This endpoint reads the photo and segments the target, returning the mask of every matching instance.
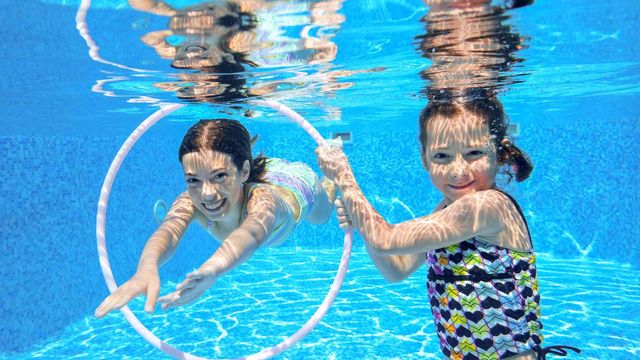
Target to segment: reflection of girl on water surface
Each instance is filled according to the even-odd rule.
[[[207,2],[181,9],[175,9],[161,1],[151,1],[129,0],[130,5],[138,10],[171,17],[168,30],[156,31],[143,36],[142,40],[148,45],[154,47],[161,57],[174,60],[177,55],[185,55],[183,51],[192,50],[188,64],[182,64],[184,57],[171,65],[175,67],[200,69],[216,65],[215,56],[206,63],[209,46],[217,52],[236,54],[244,54],[246,58],[243,62],[262,67],[301,65],[328,62],[335,58],[337,47],[331,40],[340,25],[344,20],[344,16],[336,12],[342,7],[342,0],[304,1],[255,1],[239,0]],[[168,37],[178,35],[184,41],[177,45],[169,44]]]
[[[188,130],[180,146],[179,155],[188,189],[175,200],[163,222],[145,245],[135,274],[112,294],[105,299],[95,312],[96,316],[101,317],[113,310],[122,308],[133,298],[143,294],[147,297],[145,311],[152,312],[158,300],[167,308],[184,305],[193,301],[216,282],[218,278],[250,258],[259,247],[277,245],[283,242],[303,219],[311,223],[318,224],[326,222],[333,209],[333,184],[327,180],[321,182],[313,171],[304,163],[290,163],[284,160],[260,156],[253,158],[251,150],[252,139],[247,131],[239,122],[231,120],[202,120]],[[158,270],[174,253],[187,227],[193,220],[207,230],[221,244],[214,254],[177,286],[175,292],[159,298],[160,281]]]
[[[342,0],[308,1],[295,2],[283,1],[229,1],[207,2],[182,9],[176,9],[161,1],[130,0],[130,5],[139,10],[170,17],[167,30],[150,32],[142,37],[142,41],[153,48],[162,58],[170,60],[173,68],[199,70],[195,73],[179,73],[180,82],[168,82],[156,83],[157,87],[177,93],[178,97],[183,100],[220,102],[273,93],[281,88],[299,87],[315,82],[323,83],[332,82],[338,77],[350,75],[348,71],[298,75],[290,79],[262,81],[256,76],[253,84],[247,84],[248,67],[272,68],[330,63],[336,57],[337,45],[331,41],[344,18],[338,11],[341,7]]]

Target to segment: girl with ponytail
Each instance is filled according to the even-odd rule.
[[[496,175],[501,166],[519,181],[526,180],[533,168],[531,161],[507,136],[506,116],[500,103],[492,96],[462,100],[431,101],[420,115],[420,138],[422,162],[433,184],[442,193],[443,198],[432,214],[397,224],[390,224],[370,205],[357,183],[347,158],[339,147],[316,149],[322,173],[334,180],[343,197],[337,202],[338,219],[342,227],[352,224],[365,241],[365,245],[376,267],[389,282],[405,279],[425,263],[428,268],[428,298],[443,355],[451,359],[544,359],[546,353],[567,354],[565,349],[580,350],[566,346],[542,347],[540,304],[535,257],[528,227],[523,213],[514,198],[496,187]]]
[[[251,138],[248,132],[238,121],[222,119],[200,121],[190,128],[184,137],[179,150],[179,159],[182,164],[187,190],[177,197],[161,224],[148,241],[142,253],[136,273],[103,302],[95,311],[96,316],[101,317],[113,310],[120,309],[136,296],[143,294],[147,297],[145,311],[153,312],[157,301],[161,302],[163,309],[187,304],[193,301],[216,282],[218,278],[248,259],[261,246],[273,246],[282,243],[302,219],[315,224],[325,223],[332,212],[335,193],[333,183],[327,180],[321,182],[311,168],[303,163],[290,163],[279,158],[252,157],[252,145],[258,137]],[[193,220],[204,228],[222,244],[198,269],[187,275],[186,279],[178,285],[175,292],[158,298],[160,285],[158,268],[172,256],[186,229]]]

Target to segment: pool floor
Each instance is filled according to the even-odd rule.
[[[157,311],[151,316],[144,314],[142,297],[133,301],[130,308],[157,336],[180,349],[205,358],[235,358],[251,354],[276,344],[295,332],[314,312],[328,291],[338,266],[342,249],[298,249],[285,247],[260,250],[252,259],[224,277],[194,304],[169,311]],[[335,302],[319,325],[302,341],[277,357],[287,359],[442,359],[426,295],[426,268],[421,268],[407,280],[394,284],[385,283],[361,246],[355,246],[347,277]],[[603,261],[558,259],[546,254],[538,254],[538,265],[542,299],[544,346],[562,344],[577,346],[583,350],[580,359],[630,359],[640,355],[640,271],[629,266]],[[2,359],[77,359],[164,359],[169,357],[145,342],[126,322],[119,312],[101,319],[89,315],[24,353],[0,354]],[[164,284],[162,294],[170,291],[179,279]]]

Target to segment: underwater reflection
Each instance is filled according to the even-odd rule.
[[[129,0],[129,4],[135,9],[145,12],[169,17],[168,29],[148,33],[141,37],[142,42],[153,48],[159,56],[170,61],[173,68],[195,70],[194,72],[176,74],[178,81],[155,83],[156,87],[169,91],[174,91],[179,99],[187,101],[219,103],[284,92],[309,92],[320,91],[327,94],[342,88],[349,87],[351,83],[339,83],[338,79],[361,71],[333,70],[331,62],[335,59],[339,47],[332,41],[345,19],[340,12],[343,0],[304,1],[299,2],[246,0],[206,2],[181,9],[177,9],[162,1]],[[270,69],[262,72],[251,71],[256,68]],[[340,113],[334,109],[328,109],[328,113]]]
[[[499,93],[511,84],[521,82],[524,74],[510,73],[514,65],[524,60],[514,54],[525,47],[523,37],[505,23],[511,17],[505,9],[527,5],[534,1],[512,1],[503,6],[494,6],[491,1],[446,1],[424,0],[430,8],[421,20],[425,30],[424,34],[416,37],[419,54],[432,61],[431,66],[421,72],[420,76],[429,82],[424,92],[430,99],[452,100],[458,98],[464,101],[465,98]]]

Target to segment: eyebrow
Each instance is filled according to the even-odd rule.
[[[219,169],[215,169],[210,172],[210,175],[218,172],[225,171],[227,170],[224,168],[217,168]],[[184,174],[186,175],[184,176],[191,176],[195,177],[198,175],[189,172]]]
[[[463,146],[466,148],[470,148],[485,147],[488,145],[485,143],[478,143],[474,144],[467,144]],[[452,148],[449,146],[440,146],[432,149],[431,148],[432,151],[443,150],[449,150]]]

